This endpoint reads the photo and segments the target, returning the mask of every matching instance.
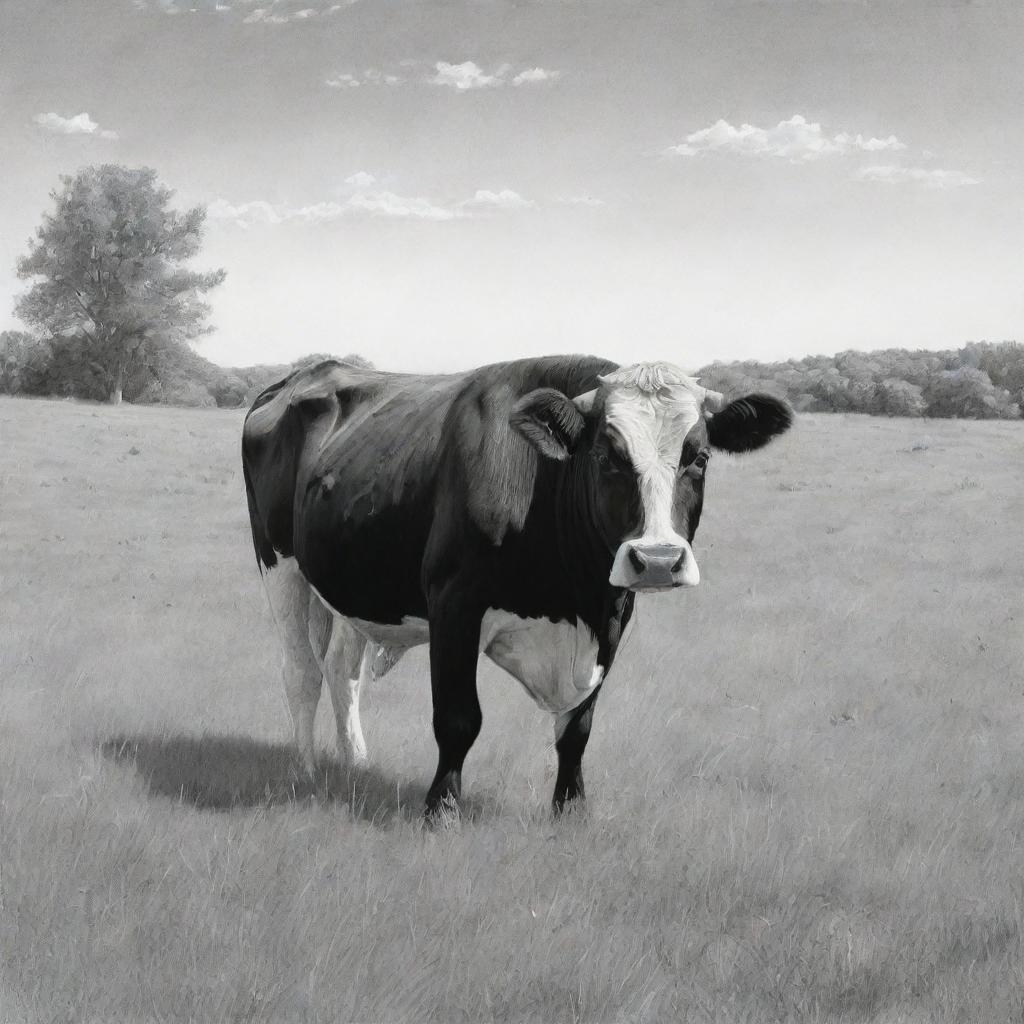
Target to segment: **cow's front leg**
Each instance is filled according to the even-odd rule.
[[[552,803],[555,814],[564,810],[567,802],[577,800],[584,801],[585,795],[582,768],[582,759],[590,734],[594,707],[600,689],[599,685],[583,702],[571,711],[556,715],[555,721],[555,742],[558,759],[558,768]]]
[[[481,728],[482,714],[477,693],[476,676],[482,614],[459,593],[457,586],[451,585],[431,600],[429,612],[431,681],[433,704],[433,728],[438,747],[438,767],[426,799],[426,814],[431,817],[444,802],[457,804],[461,794],[461,773],[464,760]]]

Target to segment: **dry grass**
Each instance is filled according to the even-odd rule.
[[[369,693],[364,720],[374,769],[350,778],[330,768],[322,709],[323,776],[312,792],[296,783],[274,641],[250,546],[237,453],[241,414],[2,400],[0,404],[0,678],[0,1020],[193,1021],[1020,1021],[1024,1010],[1020,845],[1024,814],[1024,632],[1021,621],[1024,434],[1020,425],[804,416],[792,434],[758,457],[714,459],[698,553],[705,582],[696,592],[640,600],[640,622],[600,701],[586,764],[590,810],[553,823],[546,814],[554,763],[549,721],[492,665],[481,668],[485,729],[466,766],[470,813],[459,828],[424,831],[418,813],[433,763],[425,659],[417,652]]]

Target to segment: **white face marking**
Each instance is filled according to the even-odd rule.
[[[612,585],[642,587],[637,571],[629,562],[632,549],[674,548],[681,553],[682,567],[672,570],[672,585],[696,585],[699,581],[699,571],[689,542],[677,532],[672,518],[676,480],[684,440],[688,432],[699,422],[707,392],[678,368],[665,363],[647,363],[625,368],[600,378],[605,398],[605,416],[608,433],[628,457],[635,470],[643,514],[642,532],[639,536],[624,538],[616,553],[609,579]],[[654,589],[662,589],[669,580],[663,568]]]
[[[480,645],[488,657],[519,681],[542,709],[556,713],[566,712],[578,706],[603,679],[603,669],[597,664],[598,646],[596,638],[586,626],[542,619],[522,618],[508,612],[491,609],[484,616]]]
[[[675,529],[672,520],[673,495],[683,442],[690,429],[698,422],[701,412],[697,396],[685,386],[670,385],[655,393],[647,393],[635,388],[620,385],[610,387],[606,397],[605,412],[608,431],[624,447],[636,471],[644,517],[643,530],[640,541],[645,544],[668,544],[679,547],[686,543]]]

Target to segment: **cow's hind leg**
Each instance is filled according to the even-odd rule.
[[[582,770],[582,759],[590,734],[594,708],[600,688],[598,686],[580,705],[570,711],[556,716],[555,723],[556,749],[558,757],[558,769],[552,803],[556,813],[563,811],[567,803],[585,798]]]
[[[337,729],[337,749],[339,762],[346,767],[363,767],[367,760],[367,752],[359,715],[359,699],[362,685],[370,679],[372,662],[377,649],[343,619],[335,616],[333,622],[330,639],[324,659],[324,677],[330,689]]]
[[[311,643],[312,624],[310,620],[312,591],[293,559],[283,559],[264,574],[264,582],[283,649],[282,674],[287,701],[293,725],[296,748],[303,769],[311,778],[315,773],[314,736],[315,716],[322,689],[321,665]]]

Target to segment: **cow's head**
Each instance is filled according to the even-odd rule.
[[[793,417],[786,403],[767,395],[753,394],[727,403],[720,393],[710,391],[669,363],[643,363],[599,377],[599,388],[572,398],[555,389],[541,388],[526,395],[515,405],[509,422],[547,459],[566,460],[575,486],[586,492],[586,505],[602,538],[614,555],[609,583],[641,592],[697,585],[701,576],[691,546],[701,515],[705,475],[712,448],[734,453],[757,450],[790,426]]]

